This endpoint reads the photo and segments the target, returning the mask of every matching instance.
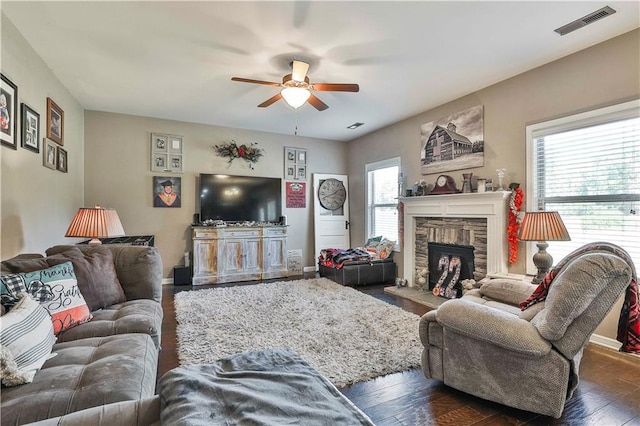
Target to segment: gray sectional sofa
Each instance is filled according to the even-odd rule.
[[[84,296],[93,316],[91,320],[61,332],[52,348],[53,357],[49,358],[35,375],[32,382],[10,387],[3,386],[1,394],[0,421],[3,426],[22,424],[47,420],[44,424],[84,424],[92,418],[92,424],[119,419],[118,424],[150,424],[159,419],[159,405],[155,392],[158,357],[162,319],[161,297],[162,263],[157,248],[134,246],[55,246],[46,251],[47,256],[35,255],[21,255],[2,262],[2,275],[41,270],[70,260],[73,264],[80,291]],[[55,419],[70,413],[70,421]],[[94,417],[83,417],[85,413],[103,413]]]

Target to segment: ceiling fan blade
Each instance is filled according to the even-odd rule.
[[[292,64],[292,79],[299,82],[304,82],[309,66],[309,64],[298,60],[294,60]]]
[[[312,90],[321,91],[330,91],[351,92],[359,92],[359,84],[342,84],[320,83],[315,83],[311,86]]]
[[[322,111],[328,108],[328,106],[317,97],[314,95],[312,93],[308,99],[308,103],[309,103],[318,110]]]
[[[279,83],[274,82],[270,82],[259,80],[249,79],[237,77],[232,77],[232,81],[242,82],[260,84],[264,85],[277,86],[281,86],[281,84]]]
[[[257,106],[259,107],[267,107],[274,103],[282,98],[282,97],[281,93],[279,93],[274,96],[270,98],[262,103]]]

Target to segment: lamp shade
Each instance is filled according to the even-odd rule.
[[[99,242],[98,238],[106,238],[111,237],[124,236],[125,232],[118,215],[116,211],[112,209],[106,209],[96,205],[94,208],[80,208],[74,217],[65,235],[67,237],[71,237],[92,238]],[[94,240],[92,243],[96,243]]]
[[[570,241],[571,239],[567,230],[558,212],[552,212],[541,211],[537,212],[526,212],[521,225],[519,239],[523,241]]]
[[[281,95],[290,106],[296,109],[303,105],[309,98],[311,94],[309,90],[305,88],[293,87],[286,87],[281,91]]]

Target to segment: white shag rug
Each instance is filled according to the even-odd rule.
[[[422,347],[418,334],[419,316],[376,299],[351,288],[342,286],[324,278],[290,281],[182,292],[175,295],[179,360],[181,365],[208,363],[236,353],[257,349],[289,347],[338,387],[419,366]]]

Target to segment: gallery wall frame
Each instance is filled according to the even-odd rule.
[[[43,138],[43,165],[48,168],[55,170],[57,169],[57,153],[56,149],[57,145],[53,140],[47,138]]]
[[[0,140],[2,145],[15,149],[17,149],[17,132],[18,110],[18,88],[8,77],[0,73]]]
[[[56,160],[57,162],[56,169],[64,173],[68,173],[68,158],[67,151],[59,146],[58,146],[56,150]]]
[[[64,145],[64,112],[49,96],[47,99],[47,128],[46,137],[49,139],[62,146]]]
[[[21,107],[21,146],[26,149],[38,153],[40,152],[40,115],[26,104],[22,102]]]
[[[286,180],[307,180],[307,166],[308,162],[307,151],[306,149],[291,147],[285,147],[284,160],[284,175]]]
[[[151,133],[151,171],[157,172],[184,173],[184,141],[183,136],[174,135],[159,133]]]

